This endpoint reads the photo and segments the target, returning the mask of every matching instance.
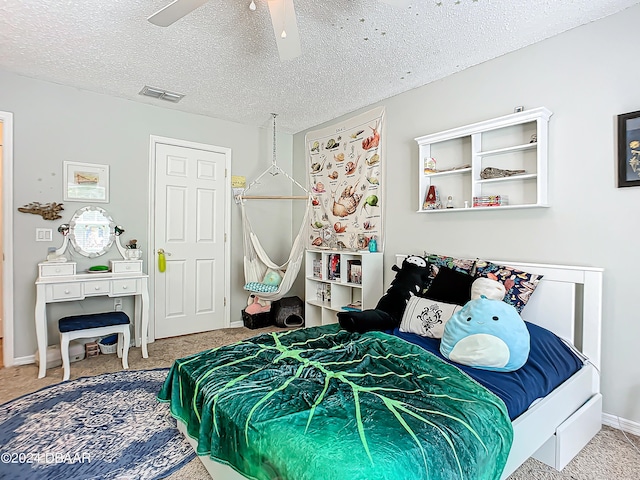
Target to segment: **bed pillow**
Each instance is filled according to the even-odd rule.
[[[484,277],[499,281],[505,286],[506,294],[503,301],[515,307],[518,313],[521,313],[537,286],[543,275],[534,274],[528,273],[512,267],[499,265],[486,261],[478,260],[476,263],[476,277]]]
[[[436,277],[441,267],[446,267],[462,273],[472,274],[475,266],[475,260],[471,259],[460,259],[445,255],[431,254],[425,252],[424,256],[427,260],[431,268],[432,273],[432,277]]]
[[[476,278],[467,273],[463,273],[444,266],[439,268],[439,272],[432,281],[425,293],[421,296],[434,300],[459,305],[465,305],[471,298],[471,286]]]
[[[445,325],[454,313],[462,308],[462,306],[414,296],[408,301],[399,329],[401,332],[410,333],[432,338],[442,338]]]
[[[460,310],[453,314],[445,326],[440,346],[440,352],[446,358],[454,362],[481,369],[506,372],[514,371],[522,367],[528,359],[530,348],[530,337],[529,332],[524,322],[514,307],[502,301],[481,297],[470,301]]]

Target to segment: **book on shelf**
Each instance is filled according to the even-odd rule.
[[[333,280],[340,281],[340,265],[341,261],[340,258],[340,254],[330,254],[328,257],[328,273],[327,280]]]
[[[329,302],[331,298],[331,285],[329,284],[317,284],[316,289],[316,296],[318,301],[323,302]]]
[[[320,259],[315,259],[313,260],[312,269],[312,273],[313,277],[318,279],[322,279],[322,260]]]
[[[361,311],[362,309],[362,302],[359,300],[356,301],[352,302],[342,307],[341,306],[342,310],[349,311]]]
[[[361,260],[347,260],[347,282],[355,284],[362,284],[362,269]]]

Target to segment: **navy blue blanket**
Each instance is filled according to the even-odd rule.
[[[400,332],[398,328],[394,329],[393,334],[411,343],[421,346],[441,359],[456,366],[502,399],[507,408],[512,421],[525,411],[537,399],[545,396],[570,377],[582,367],[583,362],[562,340],[550,331],[531,323],[525,322],[529,331],[531,339],[531,349],[528,361],[523,367],[514,372],[497,372],[479,369],[458,364],[445,359],[439,351],[440,340],[421,336],[414,334]]]

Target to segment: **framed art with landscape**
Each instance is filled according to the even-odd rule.
[[[618,187],[640,186],[640,111],[636,111],[629,113],[618,115]]]
[[[90,202],[109,203],[109,165],[72,162],[64,161],[64,201],[83,201]]]

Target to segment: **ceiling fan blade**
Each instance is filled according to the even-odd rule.
[[[208,2],[208,0],[174,0],[163,8],[149,17],[148,16],[148,21],[158,26],[167,27],[173,23],[191,12],[197,8]]]
[[[268,5],[273,26],[276,41],[281,61],[289,60],[297,57],[301,55],[301,51],[300,38],[298,30],[293,2],[293,0],[268,0]],[[286,31],[286,38],[282,38],[282,31]]]
[[[409,6],[412,2],[412,0],[379,0],[381,1],[395,7],[405,7]]]

